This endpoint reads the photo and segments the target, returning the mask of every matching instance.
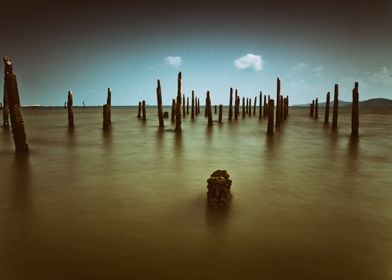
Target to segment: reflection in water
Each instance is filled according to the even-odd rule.
[[[25,209],[29,208],[30,204],[30,198],[31,176],[30,159],[28,155],[21,155],[15,156],[14,163],[13,161],[14,169],[13,167],[14,172],[13,176],[13,190],[15,202],[14,205],[19,209]]]
[[[348,149],[347,162],[347,170],[348,174],[353,175],[355,175],[358,171],[357,161],[359,153],[359,137],[350,137],[349,139],[348,146],[347,151]]]
[[[215,233],[216,233],[216,231],[220,232],[225,230],[228,224],[231,214],[233,201],[230,202],[227,206],[223,207],[213,207],[208,204],[207,199],[207,194],[205,198],[206,200],[206,209],[205,213],[206,217],[206,223],[209,228]],[[233,197],[232,200],[234,199]]]
[[[177,159],[181,159],[182,158],[183,148],[183,132],[178,132],[180,133],[174,132],[174,149],[175,155]]]
[[[112,128],[110,127],[106,129],[103,129],[102,131],[102,135],[103,143],[106,149],[111,149],[112,139]]]
[[[74,148],[76,145],[76,141],[77,143],[75,135],[75,128],[72,128],[68,127],[67,131],[68,141],[67,143],[69,148]]]

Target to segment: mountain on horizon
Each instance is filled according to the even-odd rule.
[[[392,108],[392,101],[391,99],[383,98],[373,98],[368,100],[360,101],[358,105],[362,108]],[[339,107],[344,107],[351,106],[352,102],[348,101],[339,100]],[[293,105],[293,107],[309,107],[310,103],[307,104]],[[321,102],[317,105],[320,107],[325,107],[326,103],[327,102]],[[332,109],[333,105],[333,99],[330,103],[330,106]]]

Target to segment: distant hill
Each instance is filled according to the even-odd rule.
[[[362,108],[392,108],[392,100],[384,98],[375,98],[371,99],[362,101],[359,102],[359,106]],[[339,100],[339,107],[344,107],[351,106],[352,102],[345,101],[341,100]],[[293,107],[309,107],[309,104],[302,104],[300,105],[293,105]],[[320,102],[322,103],[318,103],[319,107],[325,107],[326,103],[324,102]],[[333,101],[330,102],[330,106],[332,109],[333,105]]]

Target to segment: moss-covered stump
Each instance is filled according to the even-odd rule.
[[[230,176],[226,170],[217,170],[212,173],[207,181],[208,185],[207,186],[208,191],[207,194],[207,201],[210,206],[224,206],[228,204],[232,198],[232,194],[230,193],[230,189],[232,182],[229,178]]]

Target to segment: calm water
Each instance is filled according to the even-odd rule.
[[[266,122],[253,117],[230,123],[216,124],[208,130],[203,113],[192,123],[189,116],[183,123],[183,134],[177,135],[170,130],[175,127],[166,120],[167,130],[159,133],[154,108],[149,108],[146,122],[136,120],[136,110],[115,108],[112,112],[113,129],[105,134],[101,128],[101,109],[75,109],[76,130],[68,132],[66,111],[62,109],[24,109],[24,114],[31,155],[25,160],[15,158],[11,131],[0,129],[0,279],[226,279],[392,279],[392,111],[375,111],[361,112],[359,141],[350,141],[349,111],[341,110],[338,134],[323,127],[322,116],[317,122],[309,118],[307,109],[293,109],[289,119],[273,138],[266,138]],[[206,180],[215,169],[227,169],[233,181],[232,190],[234,197],[230,208],[216,212],[206,207]]]

